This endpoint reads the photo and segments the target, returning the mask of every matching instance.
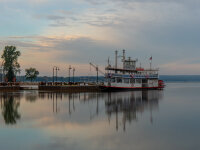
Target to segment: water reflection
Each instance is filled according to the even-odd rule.
[[[29,150],[48,150],[52,149],[61,150],[67,149],[82,150],[114,150],[129,149],[142,150],[179,149],[183,150],[190,149],[197,149],[200,147],[199,140],[199,132],[200,122],[199,115],[200,111],[199,88],[197,88],[197,83],[173,83],[168,85],[164,91],[137,91],[125,92],[103,93],[51,93],[36,91],[32,91],[9,93],[0,93],[0,141],[1,149],[10,150],[20,149]],[[179,87],[181,88],[174,88],[174,86]]]
[[[137,121],[138,119],[138,114],[142,114],[145,110],[149,111],[149,115],[150,115],[149,119],[152,124],[153,122],[153,118],[152,111],[158,109],[159,100],[162,99],[163,95],[162,91],[154,90],[150,91],[136,91],[122,92],[100,93],[43,93],[39,93],[39,98],[52,100],[52,109],[53,113],[58,113],[60,109],[59,107],[58,109],[58,104],[59,102],[67,99],[68,105],[68,114],[70,115],[74,112],[76,111],[76,105],[81,105],[88,104],[92,103],[90,107],[96,108],[94,112],[90,112],[89,115],[90,120],[91,120],[98,116],[100,110],[99,105],[99,103],[103,101],[104,103],[104,110],[109,122],[110,122],[112,116],[116,117],[115,118],[116,126],[116,130],[118,130],[119,126],[120,125],[124,126],[123,127],[124,132],[126,128],[126,122],[130,123],[133,121]],[[75,103],[76,100],[79,100],[80,103],[76,104]]]
[[[19,120],[21,116],[19,112],[18,113],[18,109],[20,105],[20,95],[8,94],[2,94],[0,95],[1,107],[2,111],[2,115],[6,124],[16,124],[17,120]]]
[[[38,98],[38,91],[33,91],[25,94],[25,99],[30,102],[35,102]]]
[[[83,114],[87,114],[85,118],[88,116],[89,120],[94,120],[92,119],[98,118],[99,114],[105,116],[110,124],[111,119],[115,119],[115,127],[117,131],[121,126],[125,132],[126,128],[126,124],[134,121],[138,121],[138,115],[142,116],[141,115],[145,110],[148,111],[149,115],[150,122],[153,123],[153,118],[152,111],[158,108],[159,101],[162,97],[162,91],[155,90],[151,91],[136,91],[122,92],[100,93],[65,93],[41,92],[35,91],[18,93],[0,94],[1,101],[1,105],[2,115],[6,124],[14,124],[22,117],[23,119],[23,114],[20,114],[18,110],[20,106],[20,99],[24,99],[25,102],[34,105],[35,104],[39,109],[40,105],[38,102],[42,101],[46,103],[43,107],[47,107],[51,106],[53,108],[49,109],[52,110],[53,114],[57,114],[64,113],[64,115],[68,114],[70,117],[74,113],[78,113],[78,117],[73,118],[78,122],[80,120],[84,120],[82,116]],[[84,105],[88,105],[88,109],[85,109]],[[38,110],[30,110],[34,112]],[[56,117],[55,115],[51,117]]]
[[[158,108],[158,103],[160,98],[161,100],[162,96],[162,93],[158,91],[134,91],[136,92],[118,93],[109,93],[107,94],[107,98],[105,102],[106,112],[108,116],[108,117],[110,121],[111,115],[115,115],[116,119],[116,130],[118,130],[119,122],[120,119],[123,126],[124,132],[126,128],[126,122],[127,122],[131,123],[133,120],[137,121],[138,115],[139,112],[140,114],[145,111],[145,109],[150,111],[150,119],[151,123],[153,123],[153,119],[152,112],[153,110]],[[121,114],[121,117],[118,115]]]

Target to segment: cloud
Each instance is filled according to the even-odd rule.
[[[106,10],[107,13],[103,12],[100,12],[96,9],[88,9],[87,11],[83,12],[80,14],[71,13],[71,12],[58,11],[56,15],[36,15],[35,18],[40,19],[40,20],[45,19],[50,21],[50,26],[58,27],[67,26],[79,26],[80,24],[84,25],[85,24],[92,26],[103,27],[110,26],[110,27],[114,25],[119,23],[119,16],[118,16],[114,14],[113,13],[114,10]]]
[[[42,76],[45,73],[50,74],[51,72],[51,66],[57,65],[60,66],[61,70],[66,66],[70,64],[77,68],[79,70],[79,74],[84,74],[84,72],[87,74],[89,73],[85,71],[85,69],[89,70],[89,62],[100,64],[104,66],[106,61],[107,57],[103,59],[105,53],[112,54],[112,50],[111,45],[105,41],[101,41],[97,40],[87,37],[52,37],[34,36],[30,36],[26,37],[22,36],[15,37],[9,37],[6,41],[2,41],[1,45],[15,45],[21,52],[22,50],[22,55],[20,60],[22,68],[24,69],[31,66],[38,68],[39,72],[41,69],[44,73],[41,73]],[[64,70],[60,75],[64,74],[65,72]]]
[[[102,4],[117,3],[123,4],[126,5],[124,4],[136,3],[179,3],[183,4],[187,3],[195,5],[196,4],[200,2],[197,0],[189,0],[191,1],[185,0],[169,0],[166,2],[166,0],[99,0],[97,3],[96,0],[82,0],[84,1],[95,5],[98,4]]]
[[[200,52],[199,47],[200,29],[199,31],[200,22],[198,18],[200,17],[199,1],[173,0],[166,1],[162,0],[102,0],[98,1],[92,0],[67,1],[61,0],[59,2],[51,1],[38,1],[37,6],[32,6],[29,2],[21,1],[20,7],[17,0],[5,2],[7,7],[0,6],[0,10],[2,14],[0,18],[2,22],[0,25],[1,43],[1,47],[6,44],[15,45],[26,52],[27,57],[30,57],[29,52],[35,57],[23,61],[24,64],[32,59],[32,65],[36,58],[40,59],[40,56],[47,56],[50,58],[45,58],[45,62],[60,63],[63,67],[65,63],[85,66],[89,61],[93,61],[103,66],[108,56],[112,56],[114,50],[126,49],[129,55],[139,59],[144,66],[148,66],[148,58],[152,54],[155,66],[164,65],[164,69],[170,68],[169,62],[175,62],[186,58],[193,59],[191,58],[199,59]],[[40,60],[43,68],[48,64]],[[185,62],[185,66],[190,62]],[[198,64],[197,61],[192,64]],[[194,67],[194,73],[197,73]],[[186,73],[189,71],[186,68]]]
[[[48,15],[47,18],[47,19],[52,20],[61,20],[66,18],[62,16],[60,16],[52,15]]]

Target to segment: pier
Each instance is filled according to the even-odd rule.
[[[100,91],[100,89],[98,85],[82,85],[84,86],[78,85],[72,85],[60,86],[56,85],[56,86],[51,85],[53,86],[43,85],[39,85],[38,87],[40,88],[37,88],[41,91],[47,91],[62,92],[96,92]]]
[[[20,82],[22,83],[4,83],[0,85],[0,91],[4,91],[2,92],[8,91],[12,91],[29,90],[36,90],[45,91],[62,92],[95,92],[100,91],[99,85],[89,84],[78,84],[70,85],[63,82],[49,83],[38,83],[34,82],[32,83],[24,82],[26,83]]]
[[[2,82],[4,83],[0,83],[0,91],[3,92],[17,91],[22,90],[38,90],[38,83],[30,83],[26,82],[28,83],[20,82],[22,83],[18,82],[12,82],[14,83],[10,82],[6,83],[7,82]]]
[[[0,92],[6,92],[19,91],[20,90],[20,86],[0,86]]]

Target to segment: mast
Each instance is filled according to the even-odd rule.
[[[125,50],[123,50],[123,60],[122,58],[123,66],[123,70],[125,68],[124,64],[125,58]]]
[[[115,69],[117,69],[117,61],[118,55],[118,51],[116,49],[115,54]],[[117,73],[117,71],[114,72]]]
[[[152,54],[150,58],[149,57],[150,63],[150,71],[152,68]]]
[[[108,57],[108,67],[110,67],[110,57]]]

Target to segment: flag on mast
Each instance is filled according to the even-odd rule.
[[[149,58],[150,62],[150,71],[152,68],[152,56]]]

